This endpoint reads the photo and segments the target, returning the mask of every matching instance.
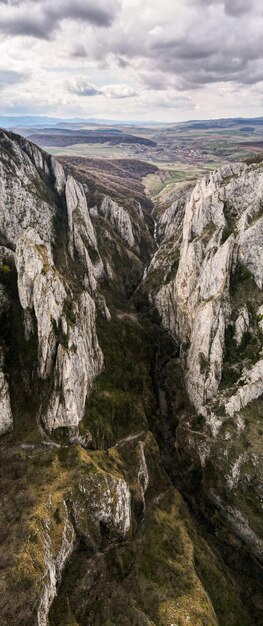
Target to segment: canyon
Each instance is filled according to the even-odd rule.
[[[143,182],[134,173],[134,194],[130,179],[119,186],[109,170],[100,187],[99,175],[85,174],[85,160],[56,159],[23,137],[0,130],[0,369],[1,541],[0,610],[2,626],[168,626],[261,626],[263,602],[262,585],[263,536],[262,529],[263,475],[262,445],[263,379],[263,163],[231,163],[197,180],[177,182],[160,192],[153,202],[143,191]],[[129,179],[129,162],[119,164]]]

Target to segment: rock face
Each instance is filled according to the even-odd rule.
[[[67,317],[61,317],[61,326],[63,334],[63,339],[57,350],[54,374],[58,387],[54,389],[50,401],[44,421],[49,431],[59,427],[77,427],[84,414],[86,400],[91,391],[93,382],[102,369],[103,361],[103,356],[98,343],[95,321],[95,304],[87,292],[83,292],[72,308],[75,324]]]
[[[38,609],[37,620],[39,626],[48,626],[48,613],[53,600],[57,592],[57,584],[60,582],[62,573],[67,560],[73,552],[76,539],[75,531],[72,524],[69,519],[67,508],[65,503],[63,501],[63,506],[65,510],[65,517],[63,521],[63,528],[61,542],[58,551],[54,555],[50,530],[50,521],[48,516],[45,521],[43,531],[43,539],[45,554],[45,567],[43,591],[41,597]],[[47,508],[51,508],[51,502],[50,506]]]
[[[110,530],[115,539],[125,539],[131,528],[131,498],[128,485],[122,478],[116,479],[113,475],[97,472],[93,474],[80,476],[73,493],[69,495],[72,514],[70,518],[68,509],[70,505],[63,500],[60,505],[60,514],[62,527],[56,540],[58,544],[54,546],[54,528],[52,528],[52,517],[54,504],[51,497],[47,505],[46,516],[42,528],[44,548],[44,579],[41,585],[42,592],[37,615],[37,622],[39,626],[48,626],[49,622],[48,616],[50,607],[57,593],[57,588],[60,583],[65,564],[76,548],[78,536],[85,537],[86,542],[93,545],[95,550],[95,537],[100,538],[100,523]],[[88,514],[90,529],[87,525],[87,499],[89,503]]]
[[[25,319],[29,320],[31,315],[35,316],[37,323],[39,370],[40,378],[46,379],[53,374],[55,382],[47,408],[41,414],[41,419],[49,432],[59,427],[77,427],[84,413],[86,399],[90,392],[95,378],[101,370],[103,363],[103,356],[98,343],[95,320],[95,304],[87,291],[82,292],[78,297],[74,297],[69,287],[55,269],[50,248],[44,243],[33,229],[28,229],[18,241],[16,251],[16,263],[18,275],[18,289],[20,301],[25,313]],[[28,335],[31,329],[27,329]]]
[[[120,206],[110,198],[105,197],[101,204],[99,208],[98,213],[110,222],[123,239],[128,245],[131,249],[134,245],[135,241],[131,219],[128,212],[124,208]]]
[[[86,269],[85,283],[90,290],[94,292],[96,288],[96,278],[101,276],[103,272],[103,266],[98,251],[96,237],[89,213],[83,186],[71,176],[68,176],[66,184],[65,191],[69,231],[69,249],[72,259],[76,254]],[[96,259],[93,266],[91,256]]]
[[[7,244],[11,249],[15,249],[17,239],[27,227],[33,227],[37,222],[39,234],[44,241],[52,241],[54,233],[53,228],[53,220],[55,215],[54,196],[48,194],[48,190],[45,182],[52,174],[52,161],[50,166],[40,150],[19,138],[15,139],[1,130],[0,190],[1,236],[3,244]]]
[[[21,305],[24,311],[24,331],[27,341],[34,335],[36,322],[38,349],[38,374],[41,379],[49,381],[49,399],[41,403],[39,416],[48,432],[60,427],[76,428],[84,414],[86,398],[91,393],[93,381],[103,367],[103,357],[97,340],[95,318],[95,304],[91,296],[96,291],[97,279],[103,274],[103,265],[98,253],[96,237],[89,213],[86,197],[82,185],[66,174],[60,164],[37,148],[24,140],[2,133],[1,140],[0,180],[1,188],[0,212],[1,218],[1,235],[7,256],[15,248],[15,262],[18,278],[18,292]],[[56,229],[62,230],[62,224],[55,225],[63,212],[66,225],[65,240],[62,252],[66,266],[77,257],[77,262],[81,269],[79,280],[78,293],[73,293],[69,280],[69,273],[55,266],[52,249],[58,236]],[[7,380],[2,373],[1,390],[1,433],[10,430],[12,422]]]
[[[254,570],[262,557],[261,521],[262,489],[261,425],[263,384],[262,323],[263,314],[261,237],[263,168],[233,164],[195,183],[178,183],[171,192],[161,194],[155,205],[155,226],[149,200],[130,198],[130,188],[116,191],[116,179],[107,194],[101,189],[75,165],[73,175],[56,160],[17,135],[0,132],[0,426],[1,495],[0,506],[0,626],[82,626],[86,624],[161,626],[169,623],[184,626],[261,626],[259,577]],[[174,476],[200,513],[197,524],[174,485]],[[127,177],[127,159],[123,166]]]
[[[12,429],[13,421],[10,400],[9,386],[3,371],[0,371],[0,405],[1,409],[0,420],[0,435],[5,433]],[[1,363],[1,367],[4,365]]]
[[[159,219],[159,233],[163,238],[149,268],[146,284],[157,270],[162,272],[165,285],[153,293],[153,298],[159,311],[164,325],[180,344],[181,360],[186,388],[190,403],[199,417],[199,429],[194,426],[196,418],[182,417],[177,434],[189,444],[188,453],[198,452],[208,497],[220,497],[220,511],[232,519],[232,523],[257,557],[261,554],[258,525],[261,518],[263,464],[256,433],[261,437],[258,409],[255,403],[263,394],[262,341],[259,310],[262,305],[263,252],[262,237],[263,167],[236,164],[224,168],[198,181],[193,189],[178,190],[178,197]],[[252,489],[256,515],[249,510],[248,499]],[[171,277],[167,270],[175,257],[176,261]],[[216,466],[221,468],[220,481],[216,475]],[[251,416],[249,427],[246,406]],[[242,454],[243,447],[249,448]]]

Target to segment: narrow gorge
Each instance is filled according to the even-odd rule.
[[[3,626],[261,626],[263,603],[262,576],[263,545],[262,518],[263,489],[262,427],[263,399],[263,163],[231,163],[197,181],[178,182],[158,195],[154,203],[136,187],[133,194],[113,185],[108,190],[67,159],[57,160],[18,135],[0,130],[0,372],[1,538],[0,613]],[[147,175],[146,166],[138,161],[143,177]]]

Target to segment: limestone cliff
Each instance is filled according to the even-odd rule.
[[[263,388],[261,310],[262,303],[263,253],[262,240],[263,166],[235,164],[224,168],[199,180],[193,188],[177,188],[171,207],[166,208],[159,219],[159,233],[161,244],[151,263],[145,283],[158,271],[164,286],[152,290],[152,296],[160,313],[164,325],[180,344],[180,357],[188,398],[198,418],[190,414],[181,416],[177,436],[190,458],[198,454],[206,493],[213,501],[257,558],[262,558],[262,504],[263,464],[259,441],[261,437],[260,410]],[[253,498],[253,511],[249,506]],[[172,275],[167,271],[173,267]],[[164,265],[159,261],[165,258]]]
[[[91,391],[93,380],[102,368],[103,358],[97,339],[95,321],[95,305],[91,295],[96,289],[97,280],[103,272],[103,265],[98,253],[96,237],[89,213],[85,194],[82,185],[66,174],[60,164],[37,148],[24,140],[2,133],[1,140],[0,182],[2,191],[0,202],[2,249],[7,258],[15,248],[14,260],[17,273],[19,301],[24,312],[24,331],[27,342],[36,331],[38,344],[38,378],[49,381],[49,388],[40,404],[38,416],[49,432],[58,427],[76,428],[83,417],[86,399]],[[7,382],[3,377],[1,396],[2,400],[2,432],[11,428],[11,413]],[[61,214],[65,222],[64,244],[60,252],[63,262],[56,266],[53,254],[59,234]],[[77,262],[81,267],[81,275],[78,280],[77,291],[72,289],[72,279],[77,273]],[[93,252],[96,256],[92,263],[90,256]],[[73,264],[71,271],[66,268]]]

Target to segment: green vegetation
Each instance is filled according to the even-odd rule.
[[[199,127],[192,123],[167,125],[163,124],[158,125],[141,127],[130,124],[125,127],[114,125],[120,131],[134,135],[144,137],[156,143],[156,147],[131,144],[113,145],[100,143],[99,135],[96,144],[80,143],[66,147],[46,147],[51,154],[92,158],[97,157],[110,161],[119,158],[142,159],[147,162],[156,164],[160,169],[160,173],[148,176],[145,181],[145,185],[151,197],[156,196],[164,187],[181,180],[197,178],[206,172],[228,162],[233,162],[245,159],[249,163],[256,163],[259,167],[261,163],[262,142],[263,134],[262,125],[244,127],[245,122],[239,123],[235,120],[228,126],[221,122],[221,128],[215,126],[213,122],[209,121],[201,123]],[[233,174],[229,179],[225,179],[226,183],[237,175]],[[45,142],[44,134],[41,134],[41,142]],[[97,124],[97,131],[102,129]],[[47,135],[51,132],[47,130]]]
[[[99,262],[100,258],[100,257],[97,250],[93,247],[90,245],[87,246],[88,253],[92,263],[95,264]]]
[[[252,365],[260,358],[263,342],[263,334],[258,323],[257,309],[263,302],[262,293],[257,287],[253,277],[249,269],[240,262],[238,262],[230,281],[230,294],[233,311],[233,319],[225,331],[224,358],[223,370],[221,384],[222,389],[233,386],[239,379],[242,373],[242,369],[249,361]],[[247,303],[250,321],[250,330],[244,332],[243,336],[238,346],[234,338],[235,330],[234,323],[239,314],[240,309],[245,303]]]
[[[240,379],[244,365],[249,362],[252,364],[256,362],[260,358],[263,342],[263,334],[258,325],[258,321],[255,314],[253,306],[252,307],[250,302],[250,327],[252,331],[245,331],[238,346],[234,338],[235,330],[234,322],[232,323],[225,329],[224,355],[224,359],[222,377],[220,387],[222,389],[231,387]],[[242,270],[242,276],[246,276],[245,281],[247,278],[247,273]]]
[[[217,229],[216,223],[215,225],[214,222],[210,221],[205,227],[202,232],[201,236],[204,243],[206,245],[208,244],[212,236]]]
[[[249,269],[243,264],[239,261],[236,266],[235,269],[233,276],[232,274],[232,278],[231,285],[234,290],[236,286],[244,281],[246,281],[252,279],[253,281],[253,276]]]
[[[223,230],[222,235],[222,243],[224,243],[228,238],[231,234],[236,234],[236,229],[237,213],[234,208],[227,202],[229,201],[225,201],[223,210],[225,219],[226,221],[226,225]]]
[[[52,607],[50,618],[51,626],[77,625],[82,626],[91,625],[138,626],[164,626],[173,623],[183,626],[188,626],[190,617],[191,626],[250,626],[251,622],[238,597],[238,591],[228,569],[218,555],[200,535],[200,530],[195,527],[179,494],[175,489],[167,487],[163,493],[159,492],[158,503],[152,503],[148,501],[146,514],[133,540],[113,546],[99,559],[94,558],[90,560],[84,549],[80,549],[67,569],[60,592]],[[208,592],[209,596],[204,592],[200,579]],[[89,594],[83,592],[89,586]],[[216,612],[212,608],[211,599]]]
[[[169,270],[166,275],[163,279],[163,284],[167,284],[173,280],[176,276],[179,264],[180,256],[180,248],[173,248],[170,253],[167,250],[167,255],[166,259]],[[149,274],[149,280],[147,277],[147,287],[150,288],[151,284],[156,288],[159,284],[160,270],[157,269]],[[159,277],[158,275],[159,272]]]
[[[208,371],[209,367],[209,361],[201,352],[200,354],[200,369],[202,373],[204,373]]]
[[[154,399],[150,369],[152,347],[146,330],[141,324],[141,320],[136,320],[136,314],[118,315],[114,314],[111,320],[107,323],[103,317],[98,318],[98,330],[99,342],[103,352],[105,361],[105,369],[96,381],[94,390],[88,402],[83,424],[91,433],[97,446],[109,446],[116,438],[124,436],[135,430],[147,429],[147,417],[153,409]]]
[[[234,229],[233,225],[227,224],[224,228],[222,233],[221,242],[223,243],[233,234],[235,234],[235,227]]]
[[[66,318],[66,319],[69,324],[74,325],[76,322],[76,318],[74,310],[74,304],[72,298],[73,297],[68,296],[65,300],[63,306],[63,314]]]
[[[0,264],[0,274],[7,274],[12,271],[12,267],[11,269],[10,265],[6,264],[2,264],[1,266]]]

